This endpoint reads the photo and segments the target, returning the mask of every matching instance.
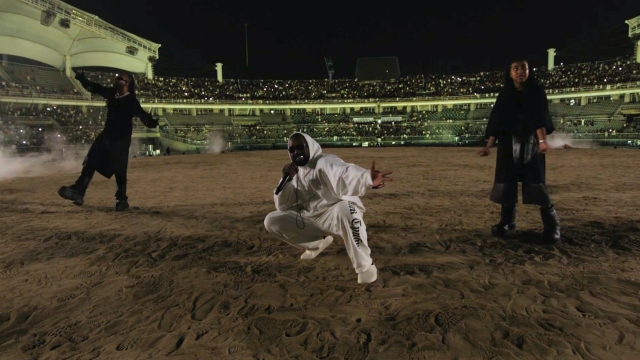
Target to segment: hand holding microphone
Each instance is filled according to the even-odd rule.
[[[285,165],[282,171],[283,172],[283,176],[276,190],[275,195],[278,195],[282,190],[286,184],[288,182],[292,180],[295,175],[297,175],[298,171],[298,166],[293,163],[288,163],[290,164]]]

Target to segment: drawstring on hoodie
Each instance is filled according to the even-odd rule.
[[[301,214],[303,208],[301,204],[299,204],[298,197],[298,185],[296,181],[295,191],[297,208],[296,214],[297,212],[296,219],[296,227],[300,229],[304,229],[306,226],[304,222],[304,220]],[[300,219],[302,222],[302,227],[298,226],[298,217],[300,217]]]

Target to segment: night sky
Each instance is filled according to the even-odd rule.
[[[178,76],[215,77],[215,62],[223,62],[224,78],[297,79],[327,78],[324,56],[331,56],[336,71],[333,78],[353,78],[358,57],[398,56],[402,76],[432,73],[452,73],[499,70],[510,57],[524,55],[535,65],[546,65],[547,48],[557,48],[556,64],[604,60],[633,53],[633,44],[628,37],[628,26],[623,22],[640,14],[640,1],[502,1],[462,1],[360,2],[356,5],[340,2],[225,1],[193,0],[167,2],[155,0],[66,0],[71,4],[125,30],[162,45],[156,71],[157,75]],[[248,23],[249,55],[249,69],[245,65],[245,23]]]

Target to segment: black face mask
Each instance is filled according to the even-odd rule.
[[[117,76],[114,82],[115,86],[118,87],[120,86],[119,81],[123,81],[127,87],[129,83],[129,81],[125,79],[121,76]]]
[[[295,146],[292,146],[288,148],[289,153],[291,154],[295,153],[296,150],[299,150],[300,152],[304,152],[305,147],[306,149],[306,144],[302,143],[300,143]]]
[[[307,145],[303,143],[300,143],[295,146],[292,146],[288,148],[291,160],[298,166],[304,166],[308,163],[309,159],[305,152]]]

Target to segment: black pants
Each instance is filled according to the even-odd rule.
[[[114,175],[116,180],[116,192],[115,196],[117,200],[127,200],[127,192],[126,188],[128,163],[129,148],[131,143],[131,138],[126,136],[108,136],[101,132],[92,145],[83,163],[83,168],[80,176],[75,183],[77,189],[84,194],[96,171],[105,177],[109,179]]]
[[[543,208],[549,208],[552,204],[547,188],[545,184],[531,184],[522,182],[522,192],[523,204],[530,204],[537,205]],[[518,182],[501,183],[495,183],[491,192],[490,199],[493,202],[507,206],[516,205],[518,201]]]

